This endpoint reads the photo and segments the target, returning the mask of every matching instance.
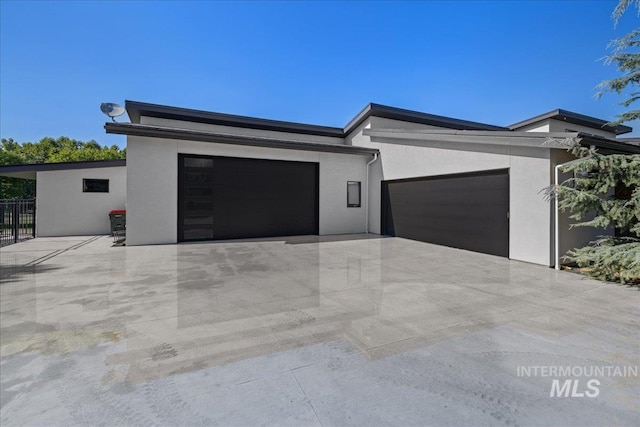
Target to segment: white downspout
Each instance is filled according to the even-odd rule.
[[[368,224],[369,224],[368,218],[369,212],[369,166],[373,163],[378,159],[378,153],[374,153],[374,157],[371,161],[367,163],[366,168],[366,188],[365,195],[366,193],[365,214],[365,231],[367,235],[369,232]]]

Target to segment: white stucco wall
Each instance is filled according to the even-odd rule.
[[[38,172],[36,183],[36,233],[38,237],[54,236],[91,235],[110,234],[109,211],[116,209],[125,209],[126,193],[127,167],[95,168]],[[94,179],[109,179],[109,193],[83,193],[83,178]]]
[[[370,231],[380,234],[380,203],[381,181],[406,178],[496,169],[509,168],[510,178],[510,258],[550,266],[551,258],[551,223],[550,206],[540,191],[550,184],[549,167],[550,150],[543,148],[526,148],[455,143],[419,142],[412,144],[389,141],[381,142],[371,142],[370,138],[361,133],[365,127],[389,127],[387,122],[384,126],[377,126],[377,120],[370,121],[364,123],[347,138],[347,143],[357,146],[364,146],[379,149],[381,153],[380,160],[372,165],[369,192],[370,204],[369,215]]]
[[[364,184],[366,176],[366,163],[371,156],[304,151],[165,139],[129,136],[127,140],[127,166],[128,170],[127,195],[128,199],[127,214],[127,245],[135,245],[177,243],[177,191],[178,153],[263,159],[315,162],[319,163],[319,188],[320,194],[319,231],[321,235],[351,233],[360,233],[365,231],[365,209],[364,202],[361,208],[346,208],[346,191],[347,181],[360,181]]]

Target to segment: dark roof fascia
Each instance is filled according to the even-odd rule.
[[[592,145],[607,152],[602,154],[611,154],[615,153],[626,154],[640,154],[640,146],[602,137],[584,133],[579,133],[580,143],[583,145]]]
[[[508,128],[513,130],[525,126],[548,119],[552,119],[565,121],[565,122],[597,129],[601,129],[615,133],[616,135],[628,133],[633,130],[631,127],[623,125],[610,125],[607,121],[600,119],[561,109],[558,109],[542,114],[508,126]]]
[[[459,130],[509,130],[508,128],[435,115],[383,105],[370,103],[343,128],[314,125],[219,113],[126,100],[125,104],[131,123],[139,124],[142,116],[218,125],[238,127],[322,136],[343,138],[350,133],[367,119],[372,116]]]
[[[146,125],[123,123],[105,123],[106,133],[150,137],[207,142],[237,145],[254,146],[270,148],[339,153],[344,154],[367,155],[379,154],[379,150],[375,149],[348,145],[332,144],[297,141],[289,141],[280,139],[206,132],[187,129],[170,128]]]
[[[640,143],[640,137],[629,137],[627,138],[617,138],[617,140],[621,142],[626,144],[630,144],[639,145]]]
[[[190,109],[131,101],[126,100],[125,105],[131,122],[139,125],[141,116],[209,124],[285,132],[331,137],[344,138],[344,133],[342,128],[297,123],[265,119]]]
[[[115,159],[113,160],[87,161],[75,162],[43,163],[12,165],[4,165],[0,166],[0,172],[39,172],[48,171],[71,170],[99,168],[116,167],[122,167],[126,166],[126,159]]]
[[[364,122],[368,118],[372,116],[403,121],[440,127],[458,130],[481,130],[508,131],[509,129],[504,127],[469,121],[430,114],[377,104],[370,103],[346,125],[344,131],[346,136],[350,133]]]

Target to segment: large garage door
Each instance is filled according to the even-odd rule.
[[[465,174],[448,175],[391,181],[384,181],[382,187],[382,216],[383,234],[407,238],[436,244],[507,257],[509,253],[509,180],[508,169]]]
[[[281,161],[224,157],[214,157],[179,155],[178,241],[244,238],[318,234],[318,163]]]

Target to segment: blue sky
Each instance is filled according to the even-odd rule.
[[[638,25],[636,10],[629,10],[615,30],[609,15],[618,1],[380,2],[203,2],[22,2],[0,1],[0,136],[24,142],[63,135],[82,140],[94,139],[103,144],[125,145],[125,137],[105,134],[99,104],[105,101],[121,103],[126,99],[266,118],[343,127],[368,101],[503,126],[559,107],[608,120],[623,111],[615,94],[596,100],[594,87],[602,80],[618,76],[615,67],[599,62],[610,40],[625,34]],[[640,135],[640,123],[632,123],[637,129],[633,135]]]

